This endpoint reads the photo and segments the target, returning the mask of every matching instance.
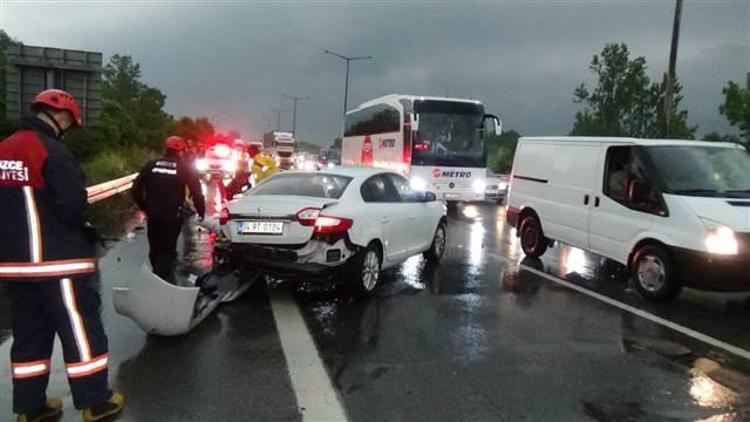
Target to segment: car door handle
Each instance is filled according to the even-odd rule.
[[[590,197],[587,193],[584,197],[584,205],[589,205],[590,199]]]
[[[386,217],[382,217],[381,219],[381,223],[384,224],[386,224],[390,222],[390,219]]]
[[[600,199],[598,196],[596,197],[595,198],[594,206],[596,207],[599,207],[600,205]]]

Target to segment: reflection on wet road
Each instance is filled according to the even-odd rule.
[[[669,319],[747,348],[750,344],[745,328],[750,316],[745,295],[731,296],[688,292],[675,303],[666,305],[645,304],[629,286],[623,269],[579,249],[558,245],[542,260],[524,259],[512,230],[505,225],[503,208],[486,203],[455,208],[449,226],[449,246],[441,266],[432,269],[421,257],[413,257],[387,276],[376,297],[356,300],[335,289],[298,288],[297,299],[334,384],[352,420],[630,420],[697,420],[701,419],[742,420],[750,417],[750,363],[652,322],[571,291],[524,269],[534,268]],[[707,312],[718,314],[705,319]]]
[[[629,286],[622,268],[581,250],[557,244],[542,260],[527,259],[521,252],[513,229],[506,226],[503,208],[490,204],[461,205],[451,211],[446,253],[440,266],[430,266],[418,255],[384,275],[384,283],[371,298],[353,297],[347,289],[310,284],[272,287],[291,290],[343,408],[351,420],[524,420],[695,420],[750,421],[750,361],[549,280],[554,276],[603,296],[749,351],[750,345],[748,295],[720,295],[686,290],[674,304],[645,303]],[[113,387],[124,392],[130,404],[122,420],[299,420],[305,411],[290,377],[286,349],[280,340],[281,324],[274,318],[274,300],[261,285],[235,303],[224,305],[191,335],[169,339],[147,336],[130,321],[112,313],[110,288],[131,278],[147,254],[142,231],[133,237],[119,243],[101,263],[104,288],[104,319],[110,337]],[[191,232],[184,245],[186,259],[177,271],[183,276],[211,266],[212,235]],[[0,364],[0,419],[5,420],[10,408],[9,366]],[[63,395],[70,410],[70,401],[59,355],[55,357],[50,395]],[[8,356],[10,342],[0,334],[0,356]],[[74,413],[67,410],[63,421],[77,420]]]

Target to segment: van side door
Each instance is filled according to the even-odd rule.
[[[628,246],[633,238],[639,233],[648,229],[651,225],[655,216],[631,203],[630,194],[634,181],[649,180],[646,168],[635,152],[635,147],[631,145],[603,145],[604,162],[599,187],[595,195],[592,211],[590,215],[589,232],[590,249],[596,253],[616,260],[622,263],[627,263],[629,253]]]
[[[593,180],[601,166],[601,143],[576,141],[572,142],[540,142],[534,141],[519,144],[511,189],[511,206],[529,207],[535,210],[540,218],[545,235],[549,238],[580,248],[588,248],[588,222],[596,186]]]

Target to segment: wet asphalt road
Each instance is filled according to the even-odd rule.
[[[449,248],[440,267],[428,268],[419,256],[386,275],[374,298],[354,298],[341,289],[309,284],[273,287],[291,290],[343,410],[354,421],[471,420],[550,420],[561,421],[658,420],[750,420],[750,361],[727,351],[575,291],[525,269],[534,268],[695,331],[750,351],[750,306],[747,295],[719,295],[686,290],[674,304],[656,305],[640,300],[618,268],[579,250],[557,245],[540,261],[524,259],[504,219],[503,209],[490,203],[461,206],[450,215]],[[126,394],[127,410],[120,420],[135,421],[234,420],[299,420],[306,412],[293,385],[267,290],[261,285],[236,302],[226,305],[188,336],[169,339],[147,336],[130,321],[112,312],[110,287],[127,283],[147,254],[143,233],[118,243],[103,261],[104,320],[110,335],[112,385]],[[10,386],[8,365],[0,365],[0,421],[10,415]],[[68,395],[58,355],[49,394]],[[203,234],[189,260],[204,263],[210,245]],[[0,356],[7,357],[10,343],[0,331]],[[70,409],[63,420],[78,420]]]

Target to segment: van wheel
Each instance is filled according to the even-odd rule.
[[[349,267],[347,273],[349,281],[359,294],[371,295],[380,283],[381,275],[382,257],[380,251],[375,245],[371,243],[347,264]]]
[[[637,250],[634,256],[631,266],[631,272],[636,288],[642,296],[648,299],[661,302],[667,302],[675,299],[679,294],[682,287],[678,279],[674,265],[671,257],[665,248],[657,245],[645,245]]]
[[[440,222],[436,230],[431,244],[429,249],[423,253],[424,256],[430,264],[435,264],[439,263],[444,253],[447,240],[446,231],[446,225],[444,222]]]
[[[549,242],[549,241],[544,235],[539,221],[537,217],[533,215],[529,215],[524,217],[520,225],[520,237],[522,249],[527,256],[534,258],[540,257],[546,252]]]

